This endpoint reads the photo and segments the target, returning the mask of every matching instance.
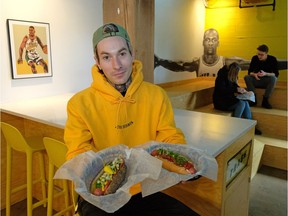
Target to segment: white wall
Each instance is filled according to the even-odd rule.
[[[202,0],[155,0],[155,50],[155,54],[161,58],[169,60],[174,60],[190,61],[194,57],[200,57],[203,52],[202,42],[205,25],[205,7]],[[188,79],[196,77],[196,73],[186,72],[173,72],[161,67],[157,67],[154,71],[154,83],[162,83]]]
[[[94,64],[91,38],[93,33],[103,22],[102,0],[4,0],[0,0],[0,99],[0,103],[4,103],[17,100],[49,96],[71,92],[76,92],[89,86],[92,80],[91,75],[91,66]],[[202,0],[155,0],[155,53],[165,59],[189,61],[193,57],[199,57],[203,53],[202,40],[204,30],[205,10]],[[26,79],[12,79],[11,70],[6,19],[14,19],[21,20],[45,22],[50,24],[52,63],[53,77]],[[183,80],[195,77],[195,73],[185,72],[177,73],[167,70],[162,67],[157,67],[154,72],[154,83],[162,83],[179,80]]]
[[[71,92],[76,92],[89,86],[92,80],[91,75],[91,68],[94,63],[92,47],[92,33],[103,23],[102,0],[8,0],[0,0],[0,51],[1,103],[39,97],[49,96]],[[6,21],[8,19],[14,19],[49,23],[50,27],[52,62],[53,77],[49,77],[28,79],[12,79],[10,63],[10,59]]]

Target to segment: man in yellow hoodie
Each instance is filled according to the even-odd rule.
[[[143,81],[142,64],[139,60],[134,60],[134,56],[128,33],[124,28],[116,24],[109,23],[96,30],[93,36],[93,44],[94,56],[96,64],[92,68],[93,81],[90,87],[74,95],[70,100],[67,107],[68,117],[65,129],[64,139],[68,148],[67,159],[70,159],[79,154],[90,150],[97,151],[120,144],[124,144],[131,148],[152,140],[174,144],[185,144],[185,139],[182,131],[175,126],[174,115],[172,107],[168,97],[163,89],[151,83]],[[128,203],[113,214],[116,215],[171,215],[180,216],[197,215],[189,208],[180,202],[171,197],[159,192],[149,196],[142,198],[139,185],[130,190],[133,195]],[[80,215],[111,215],[80,198],[78,204],[78,210]]]

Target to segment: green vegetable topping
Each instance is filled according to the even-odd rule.
[[[168,160],[170,156],[172,158],[174,159],[176,164],[180,166],[184,166],[185,163],[189,161],[187,158],[180,154],[169,150],[168,149],[160,148],[158,149],[157,150],[159,155],[163,155],[165,159],[166,157]]]

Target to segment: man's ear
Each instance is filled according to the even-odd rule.
[[[102,70],[96,56],[94,54],[94,58],[96,66],[100,69],[98,70]]]
[[[102,71],[102,69],[99,64],[96,63],[97,66],[100,71]]]

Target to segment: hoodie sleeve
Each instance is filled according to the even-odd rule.
[[[68,115],[64,133],[64,141],[68,148],[66,159],[68,160],[76,156],[77,155],[90,150],[97,151],[97,150],[92,142],[93,142],[92,135],[87,126],[84,122],[81,117],[81,115],[77,110],[77,105],[73,103],[72,99],[68,102],[67,109],[67,115]]]
[[[186,142],[184,135],[180,128],[177,128],[175,122],[173,109],[170,101],[169,98],[166,93],[162,90],[164,99],[159,111],[159,120],[157,130],[156,141],[169,143],[174,144],[185,144]]]

